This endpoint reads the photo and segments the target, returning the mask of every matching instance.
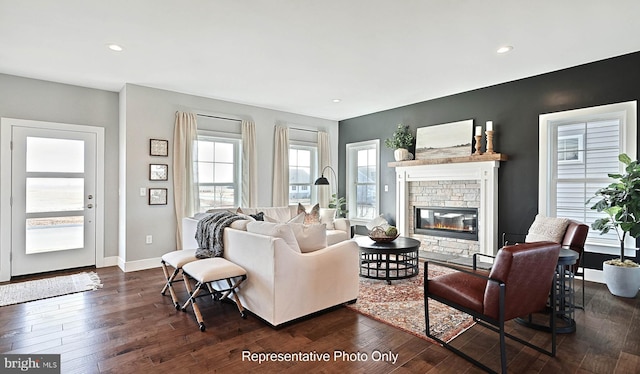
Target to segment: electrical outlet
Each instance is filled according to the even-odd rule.
[[[384,185],[384,191],[387,192],[389,191],[389,186],[388,185]]]
[[[152,235],[147,235],[146,238],[146,244],[152,244]]]
[[[140,196],[146,196],[146,188],[142,187],[141,189],[140,187]]]

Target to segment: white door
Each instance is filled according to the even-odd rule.
[[[96,225],[95,213],[96,189],[96,133],[47,128],[12,126],[11,193],[12,197],[11,222],[12,227],[11,252],[11,272],[12,276],[94,265],[96,261],[95,249]]]

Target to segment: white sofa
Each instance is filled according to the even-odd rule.
[[[351,230],[350,221],[345,218],[334,218],[335,209],[328,209],[320,208],[320,222],[327,225],[327,244],[331,245],[351,238]],[[286,222],[298,215],[298,206],[288,206],[286,207],[276,207],[240,208],[243,214],[256,214],[262,212],[267,217],[278,222]],[[307,212],[311,212],[311,207],[305,207]]]
[[[359,252],[357,244],[349,238],[321,249],[306,253],[296,252],[282,238],[258,234],[237,229],[226,228],[223,235],[224,257],[247,270],[247,280],[242,284],[239,294],[243,307],[273,326],[278,326],[304,316],[338,305],[353,301],[358,298],[359,284]],[[184,218],[182,223],[183,231],[183,249],[197,248],[195,237],[198,220],[194,218]]]

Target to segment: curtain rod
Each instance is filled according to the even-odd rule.
[[[289,129],[300,131],[304,131],[317,133],[320,131],[316,130],[306,129],[293,127],[289,127]]]
[[[242,122],[242,120],[238,119],[233,119],[224,117],[216,116],[201,114],[198,113],[195,115],[205,117],[218,119],[232,121],[238,122]]]

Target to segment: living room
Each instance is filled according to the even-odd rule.
[[[203,115],[220,116],[236,120],[250,119],[256,123],[259,157],[258,178],[261,182],[256,206],[271,206],[274,144],[274,126],[280,124],[312,131],[327,131],[331,147],[331,165],[337,173],[339,196],[347,196],[346,148],[348,144],[389,137],[398,123],[409,125],[414,134],[418,128],[473,118],[475,125],[484,125],[489,120],[495,124],[495,149],[509,158],[499,168],[497,232],[525,233],[539,210],[539,116],[543,114],[637,100],[640,95],[640,48],[626,46],[623,52],[604,52],[597,58],[557,69],[542,67],[540,73],[520,76],[516,79],[501,80],[468,89],[455,89],[443,95],[428,97],[415,94],[415,98],[394,105],[363,109],[356,116],[320,116],[286,110],[276,100],[259,106],[249,99],[223,100],[216,98],[233,96],[190,94],[159,83],[125,78],[124,84],[116,89],[97,88],[97,81],[86,78],[86,84],[47,76],[43,71],[33,74],[8,66],[0,68],[0,117],[93,126],[104,128],[104,195],[102,199],[104,218],[102,240],[96,259],[96,267],[118,267],[127,274],[158,267],[160,256],[175,248],[177,219],[173,207],[173,197],[169,192],[167,205],[148,205],[148,196],[141,196],[141,188],[158,187],[172,189],[171,180],[151,183],[148,179],[148,165],[156,161],[171,164],[175,111],[194,112]],[[379,154],[379,212],[392,223],[396,221],[396,176],[394,168],[386,166],[393,160],[393,151],[381,147]],[[9,236],[3,231],[0,254],[0,282],[11,278]],[[169,158],[160,159],[149,155],[149,139],[169,139]],[[593,252],[585,254],[585,266],[597,272],[608,255]],[[236,91],[251,90],[252,85],[274,85],[272,80],[265,82],[240,82]],[[120,56],[110,56],[106,50],[101,58],[121,70]],[[4,231],[11,217],[4,204],[0,219]],[[636,5],[632,2],[622,2],[628,15]],[[620,39],[628,38],[631,33],[622,28],[618,31]],[[407,74],[418,77],[429,72],[417,70]],[[343,102],[326,105],[347,105],[347,96],[340,96]],[[454,67],[451,74],[461,73],[464,67]],[[389,96],[393,96],[393,85],[388,85]],[[515,45],[513,53],[517,55],[520,45]],[[0,8],[11,8],[4,1]],[[571,51],[571,44],[562,48]],[[167,72],[178,68],[165,67]]]

